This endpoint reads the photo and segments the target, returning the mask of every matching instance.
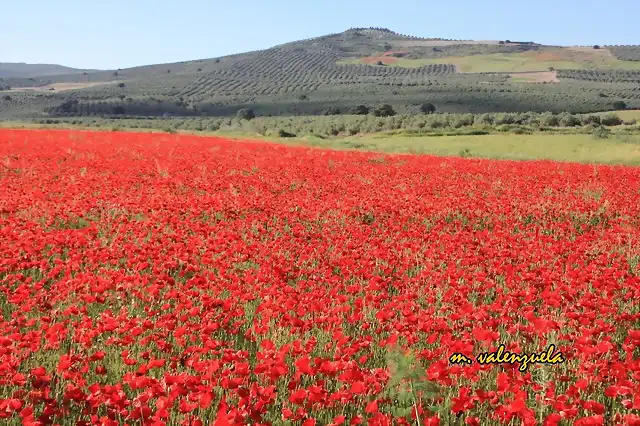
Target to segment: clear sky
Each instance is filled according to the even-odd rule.
[[[424,37],[436,37],[460,39],[505,39],[561,45],[626,44],[640,44],[640,0],[537,0],[533,1],[499,0],[225,0],[0,0],[0,62],[54,63],[80,68],[114,69],[140,65],[208,58],[266,48],[291,41],[343,31],[351,27],[385,27],[400,33]]]

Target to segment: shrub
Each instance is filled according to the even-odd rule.
[[[563,113],[559,118],[559,122],[560,126],[565,127],[574,127],[580,123],[578,119],[572,115],[568,113]]]
[[[601,123],[601,118],[598,116],[594,115],[590,115],[586,117],[583,117],[583,124],[586,125],[592,124],[596,125],[600,125]]]
[[[542,126],[551,127],[556,127],[560,124],[559,123],[558,117],[550,113],[544,113],[540,118],[540,123]]]
[[[326,109],[323,113],[323,115],[327,116],[332,115],[339,115],[341,114],[341,110],[337,107],[331,106],[330,107]]]
[[[466,149],[460,150],[458,155],[463,158],[468,158],[472,156],[472,154],[469,148],[464,148]]]
[[[394,116],[396,113],[392,106],[388,104],[384,104],[375,108],[373,112],[373,115],[377,117],[383,117]]]
[[[357,124],[352,124],[347,128],[347,132],[352,136],[358,134],[360,131],[360,126]]]
[[[359,115],[365,115],[369,114],[369,108],[364,105],[358,105],[350,111],[352,113],[350,114]]]
[[[288,132],[283,129],[280,129],[278,132],[278,136],[284,138],[289,138],[296,137],[296,134]]]
[[[493,125],[494,123],[494,118],[493,114],[485,113],[480,115],[476,115],[474,118],[474,124],[481,125]]]
[[[423,103],[420,107],[420,111],[425,114],[430,114],[435,112],[436,110],[435,106],[431,103]]]
[[[611,113],[606,115],[601,119],[601,121],[602,125],[609,126],[616,126],[622,124],[622,120],[615,114]]]
[[[255,118],[255,114],[253,110],[248,108],[244,108],[237,111],[236,116],[241,119],[247,120],[251,120]]]
[[[613,108],[616,110],[623,110],[627,108],[627,106],[625,102],[621,101],[617,101],[613,103]]]
[[[595,139],[607,139],[611,133],[611,130],[603,127],[598,127],[592,131],[592,137]]]

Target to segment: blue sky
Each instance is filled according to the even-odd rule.
[[[216,57],[228,54],[267,48],[277,44],[342,31],[352,27],[385,27],[400,33],[426,37],[437,37],[461,39],[506,39],[565,45],[620,44],[640,44],[640,0],[535,0],[531,1],[503,0],[474,1],[470,0],[315,0],[208,0],[3,0],[0,9],[0,62],[54,63],[81,68],[114,69],[140,65]]]

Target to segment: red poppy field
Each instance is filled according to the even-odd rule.
[[[2,130],[0,138],[0,423],[32,425],[331,425],[640,424],[640,168],[546,162],[520,162],[335,151],[180,135]],[[462,353],[474,360],[478,354],[495,350],[501,344],[514,353],[541,353],[552,343],[565,359],[561,364],[531,363],[524,372],[517,364],[452,364],[451,354]]]

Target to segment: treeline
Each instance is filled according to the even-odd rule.
[[[595,82],[618,83],[640,83],[640,70],[632,70],[618,69],[604,70],[582,69],[560,69],[556,71],[558,79],[568,79]],[[640,90],[640,87],[633,87],[634,91]]]
[[[613,56],[620,60],[633,61],[640,61],[640,46],[636,45],[615,45],[613,46],[604,46],[611,52]]]
[[[40,120],[40,124],[67,124],[116,129],[156,129],[166,131],[196,131],[200,132],[231,131],[243,132],[266,136],[290,137],[311,135],[322,136],[336,136],[399,131],[408,133],[453,134],[485,134],[497,132],[528,132],[558,129],[588,133],[601,128],[623,124],[634,125],[635,121],[625,123],[614,113],[603,115],[590,114],[548,113],[533,113],[442,114],[433,114],[418,116],[401,115],[389,116],[358,115],[324,116],[258,117],[250,119],[237,117],[229,118],[189,117],[160,119],[156,117],[73,119],[56,120],[52,119]]]

